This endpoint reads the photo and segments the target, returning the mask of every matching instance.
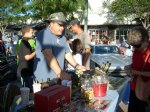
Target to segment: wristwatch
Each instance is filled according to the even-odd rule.
[[[78,63],[74,66],[75,70],[79,64]]]

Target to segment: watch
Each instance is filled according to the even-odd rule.
[[[79,64],[78,63],[74,66],[75,70]]]

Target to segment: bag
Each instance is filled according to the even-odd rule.
[[[137,98],[143,101],[148,101],[148,100],[150,96],[150,81],[145,82],[143,81],[141,76],[138,76],[137,78],[135,91],[136,95]]]
[[[150,80],[149,80],[146,82],[145,83],[142,79],[142,76],[138,76],[136,81],[135,92],[137,98],[143,101],[148,101],[148,100],[150,96]],[[150,56],[150,53],[149,53],[146,58],[145,61],[145,62],[141,70],[142,72]]]

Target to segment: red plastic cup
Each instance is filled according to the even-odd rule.
[[[102,97],[106,96],[107,88],[107,83],[96,83],[98,84],[93,84],[93,89],[95,98],[96,97]]]

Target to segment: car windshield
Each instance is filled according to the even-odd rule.
[[[95,54],[111,54],[109,53],[116,54],[121,54],[121,53],[118,47],[116,46],[95,46]]]

